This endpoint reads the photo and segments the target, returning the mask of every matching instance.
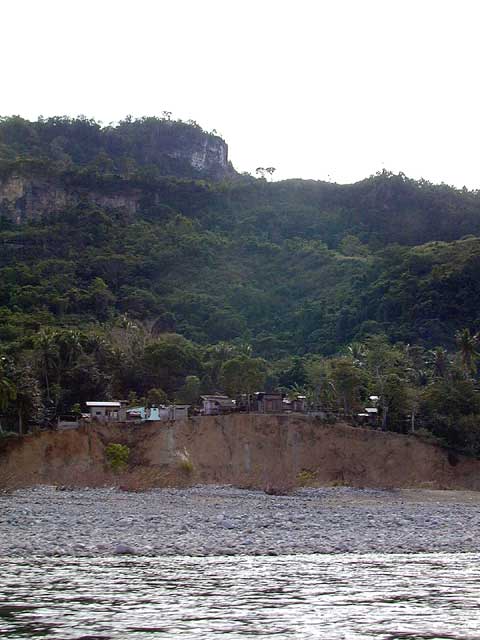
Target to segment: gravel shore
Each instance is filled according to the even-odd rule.
[[[112,489],[78,489],[61,491],[53,487],[40,487],[0,494],[0,556],[62,555],[81,556],[109,556],[113,554],[162,555],[201,555],[331,553],[480,552],[480,493],[424,490],[384,490],[341,488],[302,489],[289,496],[271,496],[262,492],[225,487],[205,486],[186,489],[159,489],[141,493],[130,493]]]

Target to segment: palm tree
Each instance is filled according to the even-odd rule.
[[[253,351],[252,347],[249,343],[243,342],[235,346],[235,352],[239,355],[241,356],[252,357],[253,353]]]
[[[441,347],[437,347],[430,351],[431,359],[433,367],[433,374],[435,378],[445,378],[447,373],[449,363],[448,358],[447,351]]]
[[[455,337],[459,352],[464,373],[467,377],[476,371],[476,360],[480,355],[477,350],[478,340],[478,334],[472,335],[469,329],[467,328],[456,332]]]
[[[323,409],[332,408],[335,403],[338,394],[332,375],[330,363],[322,359],[315,359],[306,363],[306,370],[308,385],[312,392],[313,400],[315,404]]]
[[[347,348],[348,355],[352,358],[354,364],[363,365],[367,354],[367,350],[366,346],[362,343],[358,342],[352,342]]]
[[[287,396],[289,400],[295,400],[300,396],[306,396],[307,394],[307,390],[302,386],[296,383],[294,383],[287,391]]]
[[[77,359],[83,350],[82,343],[82,336],[80,332],[75,330],[64,330],[58,334],[57,342],[60,355],[60,359],[61,363],[64,368],[70,368]]]
[[[417,387],[424,387],[428,385],[430,381],[430,373],[427,369],[423,368],[419,368],[407,367],[405,371],[408,381],[413,384]]]
[[[101,333],[93,332],[86,337],[85,346],[85,351],[94,357],[96,362],[104,365],[108,362],[112,355],[112,347],[105,337]]]
[[[59,351],[57,341],[57,332],[49,328],[45,328],[38,333],[34,340],[34,347],[38,355],[39,362],[43,380],[44,380],[47,399],[50,403],[51,400],[50,385],[50,374],[54,371],[58,371],[59,363]]]

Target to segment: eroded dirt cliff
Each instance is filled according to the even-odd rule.
[[[0,487],[11,487],[41,484],[62,484],[76,486],[120,485],[133,490],[154,486],[204,484],[210,483],[269,488],[287,488],[303,482],[315,485],[348,485],[356,487],[417,487],[480,490],[480,462],[454,455],[443,449],[412,437],[352,427],[343,424],[327,425],[308,417],[288,415],[268,416],[253,414],[247,415],[196,418],[172,423],[153,423],[140,426],[124,425],[90,425],[74,430],[33,434],[21,439],[6,439],[0,443]],[[113,474],[106,461],[105,448],[110,443],[128,444],[131,452],[129,468],[121,474]],[[182,464],[180,454],[187,452],[191,465]]]

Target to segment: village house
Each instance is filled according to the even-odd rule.
[[[283,409],[288,412],[306,412],[307,408],[306,396],[298,396],[293,399],[283,398]]]
[[[306,412],[307,410],[307,400],[306,396],[300,395],[298,396],[292,400],[292,410],[296,412]]]
[[[358,418],[361,424],[369,424],[375,426],[378,424],[378,408],[374,407],[366,407],[363,412],[357,414],[357,418]]]
[[[378,420],[378,408],[374,407],[366,407],[365,410],[368,416],[369,422],[373,424],[376,424]]]
[[[169,420],[169,408],[163,405],[159,405],[161,406],[149,408],[142,406],[132,407],[127,410],[127,420],[139,420],[143,421],[152,420],[152,421],[159,420]]]
[[[188,418],[188,412],[191,405],[185,404],[175,404],[170,407],[170,416],[171,414],[170,420],[178,420]]]
[[[374,426],[378,425],[378,420],[379,414],[378,405],[380,397],[376,395],[372,395],[368,397],[372,406],[368,407],[365,407],[364,412],[364,417],[366,414],[366,422]]]
[[[167,405],[160,405],[157,407],[133,407],[127,410],[127,419],[131,420],[150,421],[167,421],[188,418],[189,405],[182,404]]]
[[[284,398],[284,394],[279,393],[275,393],[257,392],[255,395],[254,406],[254,410],[255,410],[261,413],[277,413],[282,412],[284,407],[283,402]]]
[[[202,415],[219,415],[225,413],[231,413],[236,407],[235,401],[224,395],[201,395],[202,405],[202,409],[201,411]]]
[[[127,418],[126,413],[127,401],[87,401],[86,405],[90,415],[90,420],[93,420],[106,423],[109,422],[119,422],[126,421]]]

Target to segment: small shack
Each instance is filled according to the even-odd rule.
[[[188,418],[188,410],[191,405],[181,404],[183,405],[176,404],[167,406],[165,405],[160,405],[156,407],[145,407],[141,406],[137,407],[133,407],[127,410],[127,417],[131,420],[150,421],[167,421]]]
[[[283,410],[289,412],[301,412],[303,413],[307,411],[307,405],[306,396],[298,396],[293,399],[285,398],[283,400]]]
[[[224,395],[201,395],[202,405],[202,415],[218,415],[226,413],[230,413],[234,410],[236,405],[234,400]]]
[[[126,401],[87,401],[86,405],[89,411],[90,419],[102,422],[113,422],[126,421],[127,416],[126,413]]]
[[[169,407],[170,410],[171,420],[177,420],[184,419],[188,418],[188,411],[191,405],[185,404],[174,404]]]
[[[279,393],[275,393],[257,392],[255,395],[255,410],[261,413],[282,413],[284,405],[283,404],[284,394]]]
[[[374,407],[366,407],[363,412],[357,414],[357,418],[360,424],[368,424],[374,426],[378,425],[378,408]]]
[[[307,410],[307,400],[306,396],[300,395],[293,399],[292,402],[292,410],[295,412],[306,412]]]

